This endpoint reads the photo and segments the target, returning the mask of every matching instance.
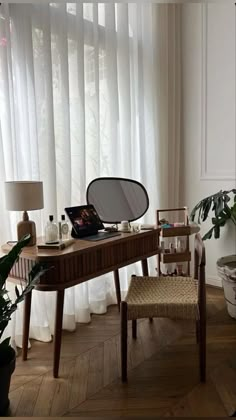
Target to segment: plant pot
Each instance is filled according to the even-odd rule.
[[[15,365],[16,357],[15,352],[11,347],[9,351],[10,355],[10,359],[8,363],[4,364],[0,364],[0,416],[6,415],[9,407],[9,400],[8,396],[10,387],[11,376],[15,369]]]
[[[229,256],[223,257],[217,260],[217,268],[219,275],[221,278],[228,311],[229,315],[233,318],[236,318],[236,255]]]

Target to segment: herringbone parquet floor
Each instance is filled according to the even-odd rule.
[[[207,329],[207,384],[200,384],[198,373],[198,350],[195,341],[195,329],[193,324],[161,319],[157,319],[152,323],[146,320],[141,320],[138,325],[138,339],[129,341],[129,382],[123,385],[120,380],[119,315],[116,306],[110,307],[106,315],[94,315],[90,325],[78,325],[75,333],[64,332],[62,340],[62,353],[59,379],[52,378],[52,343],[41,343],[32,340],[32,347],[29,353],[29,359],[24,363],[18,355],[17,366],[12,378],[10,394],[11,407],[10,416],[34,416],[99,417],[104,418],[125,416],[156,417],[160,416],[173,417],[224,417],[233,415],[236,409],[236,321],[227,316],[222,290],[209,287],[207,293],[208,322]]]

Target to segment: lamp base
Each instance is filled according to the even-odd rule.
[[[24,221],[20,221],[17,225],[17,232],[18,240],[19,240],[25,235],[30,234],[31,238],[30,241],[27,246],[34,246],[36,243],[36,229],[35,222],[28,220],[22,220]]]

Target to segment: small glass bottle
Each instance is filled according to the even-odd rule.
[[[58,230],[57,225],[53,220],[53,215],[49,215],[49,220],[45,228],[45,243],[49,243],[47,244],[53,243],[58,241]]]
[[[65,215],[61,215],[61,238],[62,240],[66,240],[69,239],[69,226],[68,222],[65,219]]]

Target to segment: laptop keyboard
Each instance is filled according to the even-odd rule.
[[[83,240],[96,241],[107,239],[108,239],[115,236],[120,236],[121,234],[117,232],[99,232],[93,235],[87,236],[81,238],[79,238]]]

